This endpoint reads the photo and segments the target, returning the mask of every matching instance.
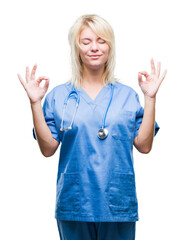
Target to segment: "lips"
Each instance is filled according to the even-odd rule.
[[[92,58],[96,59],[100,57],[102,55],[89,55],[90,58]]]

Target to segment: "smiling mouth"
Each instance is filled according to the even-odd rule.
[[[100,57],[102,55],[91,55],[88,57],[93,58],[95,59]]]

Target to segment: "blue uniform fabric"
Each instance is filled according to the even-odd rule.
[[[87,222],[69,221],[57,220],[57,222],[60,238],[62,240],[96,240],[94,239],[103,240],[135,240],[135,231],[136,223],[134,222]]]
[[[109,133],[106,139],[100,140],[97,135],[99,129],[101,128],[103,119],[111,94],[111,90],[110,83],[104,87],[93,101],[84,90],[80,87],[79,91],[80,101],[73,124],[72,129],[65,132],[60,132],[61,120],[63,111],[64,101],[68,95],[72,88],[70,83],[60,85],[53,89],[46,97],[43,108],[45,119],[53,137],[61,143],[59,164],[58,169],[57,184],[56,207],[55,216],[57,220],[94,222],[134,222],[138,220],[138,206],[136,192],[135,177],[133,163],[133,142],[138,133],[142,120],[144,111],[140,104],[137,93],[131,88],[120,83],[116,82],[114,86],[113,98],[108,111],[105,124]],[[71,96],[66,107],[64,118],[64,128],[67,128],[71,122],[75,108],[76,100],[76,96]],[[159,128],[155,122],[155,136]]]

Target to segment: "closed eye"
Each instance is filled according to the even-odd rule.
[[[81,44],[88,45],[90,43],[90,39],[88,38],[83,38],[81,42],[83,43]]]
[[[100,44],[105,44],[105,41],[99,41]]]
[[[100,38],[99,37],[98,41],[101,45],[102,44],[106,43],[105,40],[104,40]]]
[[[84,45],[87,45],[91,42],[83,42]]]

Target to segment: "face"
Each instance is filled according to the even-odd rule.
[[[109,47],[107,43],[93,32],[90,27],[85,27],[87,28],[84,28],[80,35],[79,41],[80,45],[80,48],[79,53],[82,61],[85,67],[92,69],[98,69],[104,67],[105,64],[108,59],[109,53]]]

